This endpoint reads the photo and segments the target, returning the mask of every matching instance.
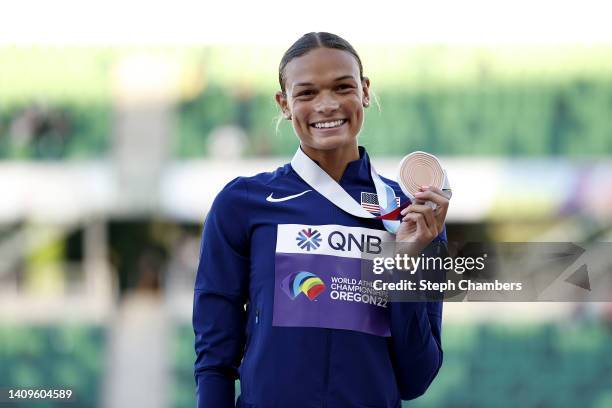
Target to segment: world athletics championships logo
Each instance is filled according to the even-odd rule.
[[[284,292],[293,300],[301,293],[304,293],[312,302],[325,288],[325,284],[319,277],[312,273],[307,271],[299,271],[291,274],[282,281],[281,286]]]
[[[317,230],[313,230],[312,228],[307,228],[309,229],[304,229],[299,232],[296,238],[297,244],[300,248],[308,251],[316,249],[320,246],[321,240],[322,240],[321,235]]]

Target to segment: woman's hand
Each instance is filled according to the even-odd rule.
[[[420,187],[420,192],[415,194],[416,201],[400,212],[403,217],[400,227],[396,234],[396,243],[403,243],[401,250],[402,253],[408,253],[409,256],[418,256],[427,245],[442,232],[449,204],[449,200],[446,195],[437,187]],[[430,201],[436,204],[436,208],[434,209],[424,203]]]

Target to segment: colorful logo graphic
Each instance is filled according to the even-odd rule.
[[[309,229],[304,229],[299,232],[296,238],[297,244],[300,248],[308,251],[316,249],[319,247],[322,239],[319,231],[308,228]]]
[[[312,302],[325,288],[325,284],[319,277],[312,273],[307,271],[301,271],[290,274],[280,283],[283,290],[293,301],[300,293],[304,293]]]

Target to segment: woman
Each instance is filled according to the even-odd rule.
[[[200,407],[221,408],[234,406],[234,380],[240,378],[242,391],[235,406],[264,408],[349,407],[399,408],[402,400],[422,396],[443,363],[440,338],[442,306],[440,302],[385,303],[357,285],[361,252],[377,253],[383,240],[394,239],[405,244],[405,251],[415,257],[434,242],[445,242],[444,222],[449,202],[438,188],[423,188],[416,202],[402,210],[402,222],[391,236],[379,219],[356,216],[342,209],[381,191],[373,179],[389,187],[402,203],[408,201],[395,182],[374,175],[366,151],[356,143],[370,99],[368,78],[363,76],[361,60],[350,44],[334,34],[310,32],[302,37],[285,53],[279,68],[280,90],[275,97],[285,119],[290,120],[301,144],[292,162],[272,172],[234,179],[217,196],[205,222],[195,288],[193,324],[195,333],[197,399]],[[423,204],[426,200],[437,204],[436,211]],[[349,195],[353,203],[340,202]]]

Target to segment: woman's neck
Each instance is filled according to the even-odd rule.
[[[313,160],[317,161],[320,167],[337,182],[340,180],[349,162],[359,159],[359,152],[357,143],[330,150],[318,150],[301,144],[302,149],[307,156]]]

